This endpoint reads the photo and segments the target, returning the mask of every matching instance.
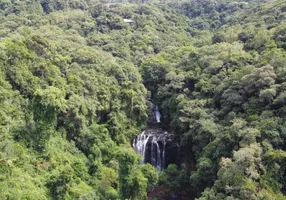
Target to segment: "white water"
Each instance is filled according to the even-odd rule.
[[[156,167],[158,171],[161,171],[162,167],[162,157],[163,157],[161,153],[160,147],[158,143],[159,139],[160,141],[160,135],[159,138],[156,138],[154,135],[152,141],[151,146],[151,164]]]
[[[166,146],[167,140],[166,135],[168,134],[167,132],[163,132],[162,128],[159,128],[155,126],[155,127],[148,129],[144,131],[133,140],[133,147],[137,153],[141,155],[142,159],[141,164],[149,163],[153,166],[157,168],[158,171],[165,169],[166,161]],[[159,111],[158,106],[152,104],[153,122],[155,122],[159,123],[160,121],[161,115]]]
[[[144,130],[141,134],[136,137],[133,141],[133,147],[137,153],[141,155],[142,157],[142,162],[144,165],[145,161],[145,156],[146,146],[148,141],[150,137],[150,135],[148,135],[148,136],[144,134],[145,132]]]
[[[155,165],[158,171],[161,171],[162,169],[162,156],[158,142],[158,140],[156,141],[157,153],[157,161],[156,165]]]
[[[165,157],[166,139],[165,135],[155,134],[157,133],[151,134],[146,135],[144,130],[141,134],[136,137],[133,141],[133,147],[137,153],[141,155],[142,157],[142,164],[144,164],[148,161],[152,166],[156,167],[159,172],[165,168]],[[149,146],[149,149],[146,147]],[[149,160],[146,159],[149,158]]]
[[[161,115],[159,111],[157,104],[155,107],[155,118],[157,123],[161,122],[160,121]]]
[[[165,148],[166,150],[166,136],[163,136],[163,146],[162,161],[162,169],[166,168],[165,167],[166,155]],[[167,133],[166,131],[165,134]]]

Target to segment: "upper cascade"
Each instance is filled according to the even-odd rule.
[[[155,105],[155,113],[154,111],[155,118],[157,123],[162,122],[160,121],[161,117],[161,114],[160,113],[157,105]]]

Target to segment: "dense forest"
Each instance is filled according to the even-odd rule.
[[[0,199],[7,200],[28,199],[32,200],[57,199],[103,200],[186,199],[211,200],[286,200],[286,0],[151,0],[147,1],[119,0],[0,0]],[[178,159],[159,172],[150,164],[141,165],[141,158],[132,147],[132,139],[145,129],[150,107],[148,98],[159,106],[163,122],[175,136],[178,143]],[[133,22],[127,24],[126,19]]]

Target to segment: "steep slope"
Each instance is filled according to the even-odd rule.
[[[285,151],[285,65],[286,61],[285,44],[285,0],[273,1],[229,1],[193,0],[181,2],[174,1],[137,3],[121,1],[116,3],[89,1],[4,1],[0,2],[0,148],[0,199],[147,199],[147,193],[153,190],[149,197],[164,199],[172,198],[203,199],[285,199]],[[141,157],[131,148],[131,141],[146,125],[148,107],[145,99],[150,96],[160,107],[163,123],[167,124],[180,142],[180,166],[172,165],[158,175],[151,165],[140,165]],[[123,19],[133,20],[134,24],[130,26]]]
[[[170,123],[172,128],[181,140],[181,171],[179,172],[172,166],[159,176],[159,184],[169,189],[164,196],[169,196],[175,193],[182,196],[187,191],[192,198],[206,199],[285,199],[282,193],[285,189],[285,144],[284,121],[285,115],[284,92],[284,72],[286,57],[284,45],[285,39],[285,1],[277,1],[258,4],[251,2],[251,7],[241,8],[228,15],[228,9],[219,11],[219,7],[230,4],[220,1],[191,1],[189,7],[184,4],[170,5],[183,9],[185,14],[189,16],[191,27],[190,32],[194,39],[191,47],[182,47],[174,51],[160,53],[142,64],[144,82],[147,88],[152,91],[163,113],[163,118]],[[214,21],[213,16],[218,16],[220,26],[211,26],[209,22]],[[194,26],[198,19],[209,24],[203,27]],[[182,49],[187,55],[179,56]],[[225,20],[224,16],[228,16],[230,20]]]

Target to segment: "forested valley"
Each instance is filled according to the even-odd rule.
[[[0,0],[0,200],[48,200],[52,199],[107,200],[195,200],[286,200],[286,0],[126,0]],[[166,156],[174,155],[160,170],[148,163],[142,164],[142,158],[134,149],[134,139],[146,128],[153,105],[161,115],[160,125],[171,134],[175,148],[166,152]]]

